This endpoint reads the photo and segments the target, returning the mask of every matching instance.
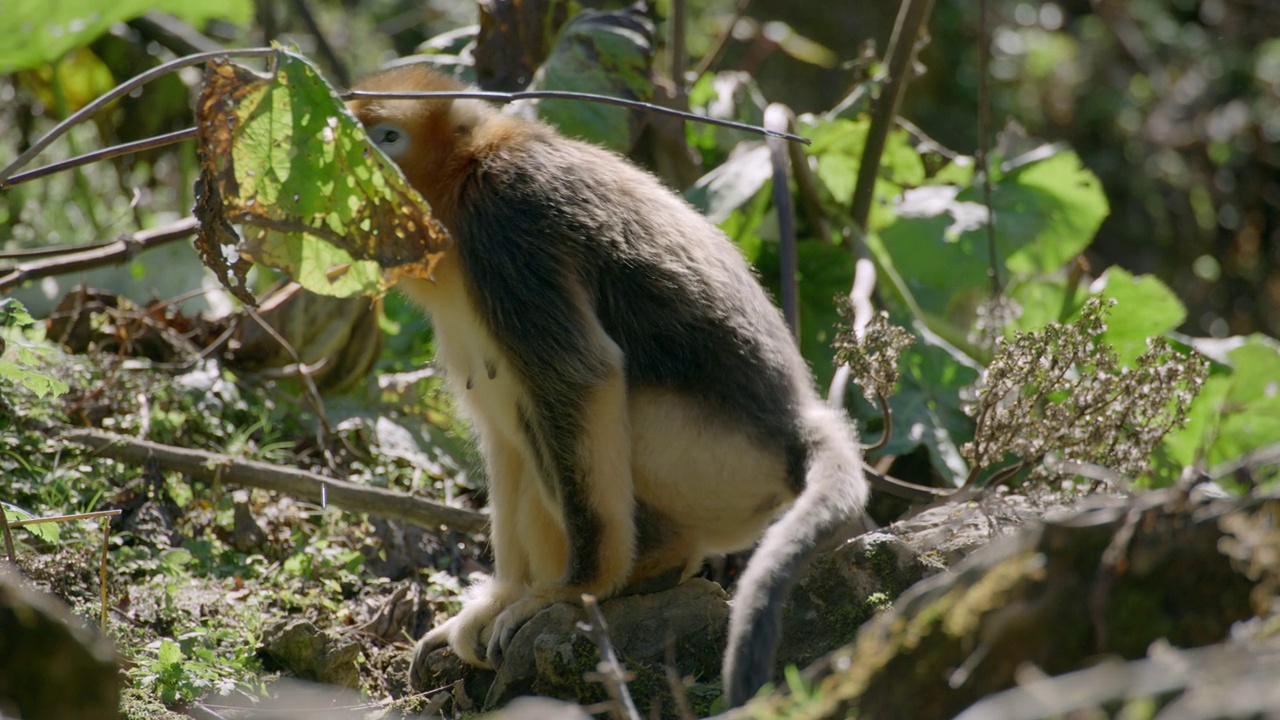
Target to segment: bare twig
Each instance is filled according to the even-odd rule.
[[[4,291],[26,281],[127,262],[141,251],[187,237],[195,232],[197,224],[195,218],[187,218],[166,226],[123,236],[111,242],[87,247],[82,249],[70,248],[65,253],[19,263],[0,276],[0,291]]]
[[[688,111],[688,93],[685,76],[686,56],[686,38],[687,4],[686,0],[672,0],[668,22],[670,29],[670,73],[675,86],[674,105],[677,109]]]
[[[309,405],[316,414],[321,423],[323,435],[327,436],[333,433],[323,406],[323,400],[314,382],[311,369],[303,360],[291,343],[285,338],[252,307],[244,306],[244,311],[269,335],[281,346],[292,359]]]
[[[873,489],[883,492],[889,495],[903,499],[913,503],[928,503],[953,496],[957,490],[930,487],[908,482],[876,471],[864,463],[863,473]]]
[[[18,527],[37,524],[67,522],[78,520],[101,518],[108,518],[119,515],[123,512],[117,508],[112,510],[100,511],[65,515],[42,517],[10,522],[10,527]]]
[[[804,148],[794,143],[787,146],[790,157],[792,173],[805,215],[810,223],[812,234],[825,242],[831,239],[825,211],[822,206],[817,182],[809,162],[809,157]]]
[[[10,527],[10,523],[7,518],[7,513],[0,504],[0,530],[2,530],[6,553],[9,562],[16,565],[16,556]]]
[[[676,713],[680,720],[696,720],[697,717],[688,703],[687,689],[676,665],[675,654],[675,638],[674,634],[669,634],[664,648],[664,674],[675,705]]]
[[[581,598],[589,619],[589,632],[599,651],[601,658],[594,679],[603,683],[612,700],[609,706],[611,715],[617,720],[642,720],[626,685],[631,676],[622,666],[618,659],[609,639],[607,625],[595,596],[584,594]]]
[[[146,38],[155,41],[178,55],[188,55],[196,53],[220,51],[222,47],[218,42],[199,32],[189,24],[164,12],[153,11],[132,20],[128,23]]]
[[[1218,480],[1240,474],[1251,474],[1264,467],[1280,465],[1280,443],[1273,443],[1249,451],[1232,460],[1221,463],[1209,469],[1208,474],[1211,479]]]
[[[292,0],[292,5],[301,18],[309,33],[315,38],[318,50],[328,63],[334,74],[334,78],[343,86],[349,86],[351,82],[351,76],[345,64],[334,50],[316,20],[305,0]]]
[[[119,85],[69,116],[34,143],[16,159],[0,171],[0,188],[6,181],[70,128],[90,117],[104,107],[144,85],[175,70],[223,57],[267,57],[283,51],[274,48],[254,48],[235,50],[223,50],[197,54],[169,61],[138,75]]]
[[[100,615],[100,631],[105,637],[107,629],[108,607],[108,587],[107,582],[108,556],[110,532],[110,515],[102,517],[102,527],[103,531],[100,564],[100,598],[101,602]]]
[[[979,83],[978,114],[978,147],[976,163],[981,180],[984,201],[987,211],[986,233],[988,242],[989,265],[988,272],[991,282],[991,298],[999,297],[1002,291],[999,269],[999,258],[995,230],[995,217],[992,201],[992,187],[989,162],[991,119],[990,112],[989,75],[988,65],[991,48],[991,38],[988,14],[988,0],[979,0],[979,16],[978,79]]]
[[[702,116],[689,112],[645,102],[586,93],[541,90],[510,93],[477,91],[441,92],[384,92],[350,91],[339,96],[344,100],[358,97],[411,99],[418,98],[480,99],[502,102],[537,99],[567,99],[613,105],[673,116],[696,122],[730,128],[761,135],[781,137],[792,142],[809,145],[811,140],[789,133],[777,134],[764,128],[744,123]],[[264,57],[287,52],[277,48],[254,48],[199,53],[164,63],[119,85],[61,122],[7,166],[0,170],[0,189],[16,184],[13,179],[17,172],[70,128],[86,119],[113,101],[174,70],[224,57]],[[152,139],[111,147],[58,164],[47,166],[23,177],[22,181],[97,160],[186,140],[196,130],[187,129]]]
[[[482,514],[381,488],[361,486],[350,482],[325,477],[301,470],[233,457],[228,455],[166,445],[89,429],[63,431],[60,438],[99,450],[102,455],[126,462],[138,464],[152,460],[165,469],[178,471],[199,479],[258,487],[284,493],[312,502],[319,502],[326,492],[329,501],[351,512],[362,512],[427,528],[443,525],[465,532],[481,530],[488,519]]]
[[[903,0],[887,50],[887,75],[881,95],[874,108],[851,205],[851,214],[859,232],[865,234],[874,195],[874,188],[888,134],[892,128],[908,84],[917,48],[917,42],[931,12],[933,0]],[[860,254],[866,251],[860,242],[857,250]]]
[[[730,17],[725,27],[717,39],[712,51],[703,58],[693,71],[695,81],[710,70],[720,58],[727,47],[729,41],[733,36],[733,30],[744,15],[750,4],[751,0],[739,0],[734,12]]]
[[[0,190],[65,170],[103,160],[178,143],[196,137],[197,131],[194,127],[154,137],[113,146],[84,154],[23,173],[17,174],[0,184]]]
[[[879,440],[870,445],[864,446],[863,450],[868,453],[878,451],[884,447],[889,443],[892,432],[892,414],[890,410],[888,399],[881,393],[877,393],[876,396],[882,414],[883,424],[882,435]]]
[[[794,206],[790,189],[788,167],[790,163],[786,147],[781,138],[776,136],[768,139],[773,175],[772,192],[774,205],[778,218],[780,245],[780,271],[781,301],[784,317],[798,345],[800,336],[799,317],[797,244]],[[766,129],[779,133],[784,133],[791,129],[793,114],[785,105],[774,103],[765,108],[764,121]]]

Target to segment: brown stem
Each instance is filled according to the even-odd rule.
[[[427,528],[445,525],[464,532],[478,531],[486,525],[487,517],[481,513],[449,506],[387,489],[363,486],[288,467],[233,457],[228,455],[166,445],[91,429],[79,429],[62,432],[60,438],[93,448],[106,457],[138,465],[150,461],[156,462],[161,468],[178,471],[197,479],[257,487],[284,493],[318,504],[326,495],[329,502],[351,512],[362,512]]]
[[[127,262],[141,251],[187,237],[195,232],[198,222],[193,218],[186,218],[169,225],[124,236],[112,242],[83,249],[72,249],[65,253],[17,264],[0,276],[0,291],[5,291],[26,281],[99,267]]]

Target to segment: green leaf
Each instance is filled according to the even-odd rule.
[[[203,166],[196,212],[201,221],[198,246],[207,265],[244,300],[244,262],[227,265],[223,245],[283,271],[310,291],[328,295],[381,294],[394,282],[396,273],[429,278],[434,263],[451,241],[419,194],[408,183],[398,168],[370,143],[358,121],[303,57],[280,50],[273,74],[267,78],[230,63],[210,63],[196,110]],[[231,222],[244,224],[244,243],[235,236]]]
[[[184,655],[179,645],[170,639],[166,638],[161,641],[158,653],[158,661],[162,667],[171,667],[180,665],[184,659]]]
[[[21,526],[26,530],[46,542],[55,543],[60,539],[60,531],[56,522],[45,522]],[[15,505],[0,500],[0,505],[9,523],[36,519],[37,516]]]
[[[1239,346],[1227,353],[1228,366],[1222,366],[1207,380],[1192,406],[1185,427],[1167,435],[1163,443],[1164,454],[1179,467],[1201,460],[1210,469],[1223,463],[1241,458],[1245,453],[1280,441],[1280,342],[1261,335],[1252,335],[1242,339]]]
[[[644,16],[629,10],[611,12],[583,10],[562,28],[552,53],[535,74],[531,89],[585,92],[620,98],[647,100],[652,96],[653,27]],[[629,152],[641,125],[635,111],[623,107],[572,100],[542,100],[537,107],[540,117],[555,125],[566,134],[600,143],[620,152]]]
[[[983,226],[987,211],[980,204],[959,199],[960,188],[956,186],[927,186],[906,191],[899,204],[897,219],[879,232],[878,238],[870,238],[868,245],[882,263],[893,267],[901,277],[904,288],[913,297],[920,308],[930,315],[944,317],[970,309],[991,284],[986,274],[989,264],[985,234],[974,231]]]
[[[44,370],[52,365],[50,358],[56,351],[51,348],[26,345],[14,338],[6,338],[0,334],[0,381],[7,381],[20,384],[41,398],[48,396],[59,396],[67,392],[69,388],[66,382]],[[5,323],[11,322],[16,325],[26,324],[22,318],[30,319],[20,305],[16,308],[9,308],[10,316],[0,315],[0,328]]]
[[[1074,296],[1068,297],[1066,288],[1061,280],[1050,280],[1034,279],[1012,285],[1007,290],[1009,297],[1017,303],[1022,311],[1006,330],[1006,334],[1015,331],[1030,332],[1042,329],[1049,323],[1067,320],[1079,309],[1079,304],[1074,302]]]
[[[1093,173],[1084,168],[1075,152],[1061,151],[1041,160],[1022,165],[1005,175],[993,188],[992,204],[996,219],[996,242],[1007,268],[1011,272],[1025,274],[1054,271],[1084,250],[1091,242],[1109,209],[1100,181]],[[982,188],[973,185],[960,195],[959,200],[981,202]],[[985,230],[981,230],[983,241],[985,247]]]
[[[929,316],[949,319],[966,328],[971,310],[989,290],[990,247],[986,225],[987,213],[980,188],[951,185],[929,185],[904,191],[897,208],[897,217],[868,242],[879,263],[895,271],[917,306]],[[996,229],[997,260],[1002,271],[1020,279],[1055,271],[1087,247],[1108,209],[1097,178],[1082,168],[1074,153],[1061,152],[1015,169],[997,182],[993,194]]]
[[[1146,275],[1136,277],[1120,268],[1112,266],[1093,284],[1101,296],[1113,299],[1115,303],[1108,314],[1103,339],[1113,347],[1122,365],[1129,365],[1147,349],[1147,338],[1161,336],[1173,330],[1185,320],[1186,312],[1183,305],[1169,288],[1154,276]]]
[[[171,548],[163,551],[160,555],[161,565],[169,574],[177,574],[181,572],[194,561],[194,556],[190,551],[184,548]]]
[[[34,320],[21,302],[14,298],[2,298],[0,302],[0,327],[24,327],[33,324]]]
[[[827,123],[823,123],[805,131],[813,143],[806,149],[809,154],[817,157],[816,175],[830,193],[835,203],[843,207],[850,205],[856,184],[858,170],[869,127],[869,121],[865,119],[854,120],[838,119]]]
[[[253,0],[195,0],[64,0],[51,3],[39,0],[0,0],[0,60],[0,75],[37,67],[55,61],[71,50],[89,43],[104,33],[115,23],[129,20],[154,10],[169,13],[198,27],[215,16],[243,26],[252,18]]]

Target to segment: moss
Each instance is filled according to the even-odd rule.
[[[122,691],[120,706],[121,717],[125,720],[188,720],[187,716],[170,711],[155,695],[133,688],[127,688]]]

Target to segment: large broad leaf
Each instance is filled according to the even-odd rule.
[[[1110,211],[1099,179],[1083,166],[1075,152],[1061,151],[1044,159],[1023,165],[1001,178],[994,189],[992,203],[996,219],[997,245],[1009,271],[1025,275],[1056,270],[1085,249]],[[976,201],[981,198],[981,188],[971,186],[958,199]]]
[[[1217,367],[1192,405],[1185,427],[1168,435],[1163,442],[1163,454],[1175,464],[1175,469],[1200,461],[1210,469],[1225,462],[1240,459],[1245,453],[1280,442],[1280,345],[1273,339],[1258,335],[1247,337],[1242,344],[1227,353],[1228,365]],[[1275,478],[1280,472],[1273,467],[1268,476]]]
[[[653,29],[648,19],[634,9],[611,12],[583,10],[564,26],[551,55],[535,75],[532,89],[586,92],[627,99],[647,100],[652,94]],[[641,125],[639,117],[630,109],[605,104],[563,100],[544,100],[539,103],[539,115],[569,135],[600,143],[620,152],[629,151]]]
[[[938,317],[969,310],[990,286],[990,255],[986,207],[981,203],[981,188],[936,184],[905,191],[898,207],[897,219],[868,242],[881,264],[893,268],[905,289],[925,313]],[[1026,277],[1054,271],[1087,247],[1108,209],[1097,178],[1081,166],[1073,152],[1059,152],[1044,159],[1028,163],[999,179],[992,194],[996,223],[997,261],[1002,272]]]
[[[419,194],[407,182],[397,167],[369,142],[359,123],[304,58],[282,50],[276,57],[274,72],[268,77],[226,62],[210,63],[196,110],[203,167],[196,213],[202,222],[198,244],[206,262],[243,300],[244,255],[282,270],[310,291],[335,296],[382,293],[401,273],[425,278],[451,241]],[[244,242],[239,242],[230,223],[243,223]],[[228,263],[226,245],[241,261]]]
[[[1120,268],[1111,267],[1093,285],[1093,291],[1115,301],[1106,319],[1106,329],[1103,339],[1113,347],[1121,364],[1129,365],[1146,350],[1148,338],[1162,336],[1176,328],[1186,317],[1185,308],[1172,291],[1154,276],[1146,275],[1136,277]]]
[[[56,60],[71,50],[87,44],[105,32],[115,23],[129,20],[153,10],[167,12],[197,26],[216,16],[238,24],[247,24],[253,15],[253,0],[85,0],[0,0],[0,75],[36,67]]]

